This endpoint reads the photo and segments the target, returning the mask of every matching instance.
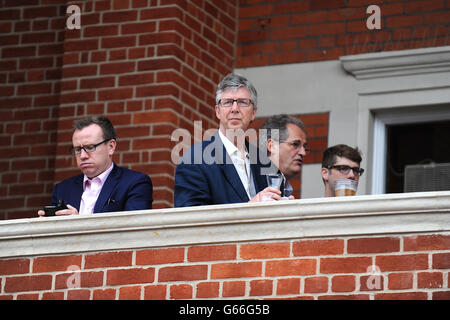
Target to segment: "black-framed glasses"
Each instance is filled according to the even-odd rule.
[[[291,147],[300,151],[303,147],[304,149],[306,154],[308,154],[312,151],[311,150],[306,143],[304,145],[301,141],[297,140],[295,141],[283,141],[280,143],[286,143],[291,146]]]
[[[77,155],[81,154],[81,150],[83,150],[87,153],[91,153],[95,151],[98,146],[112,139],[106,139],[96,144],[87,145],[83,146],[72,147],[70,150],[72,154]]]
[[[253,103],[251,99],[248,99],[240,98],[238,99],[220,99],[219,102],[220,106],[224,107],[225,108],[229,108],[233,106],[234,102],[236,102],[239,108],[244,108],[248,107]]]
[[[356,167],[352,167],[345,165],[333,165],[331,166],[325,166],[325,168],[330,169],[337,169],[340,173],[345,174],[347,174],[352,170],[355,176],[360,176],[364,173],[364,169],[362,168]]]

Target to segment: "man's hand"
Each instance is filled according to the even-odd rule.
[[[60,210],[55,212],[55,215],[77,215],[79,214],[77,210],[77,209],[72,206],[68,204],[67,205],[68,209],[66,209]],[[38,213],[39,217],[45,216],[45,211],[43,210],[39,210]]]
[[[254,198],[253,198],[248,202],[257,202],[270,201],[281,200],[281,191],[275,188],[271,187],[268,187],[256,194]]]

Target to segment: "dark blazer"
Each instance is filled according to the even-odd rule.
[[[193,146],[181,157],[176,169],[175,177],[174,196],[174,207],[181,207],[248,202],[250,200],[235,168],[217,132],[214,136]],[[266,177],[260,173],[262,166],[259,162],[259,159],[254,159],[250,158],[252,175],[255,187],[257,193],[267,187]],[[256,152],[248,152],[253,155]]]
[[[114,164],[114,167],[107,178],[104,184],[94,207],[94,213],[140,210],[147,209],[151,209],[153,200],[152,195],[153,186],[150,178],[143,173],[119,167]],[[52,205],[56,205],[59,200],[64,199],[66,203],[74,207],[79,211],[80,207],[81,198],[83,191],[83,181],[84,175],[82,174],[65,180],[55,185],[53,189]]]

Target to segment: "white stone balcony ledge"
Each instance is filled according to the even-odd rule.
[[[200,244],[309,238],[414,233],[450,232],[450,191],[437,192],[407,193],[333,198],[322,198],[252,204],[247,203],[241,204],[207,206],[184,208],[161,209],[98,214],[86,216],[47,217],[0,221],[0,258],[22,256],[33,256],[50,254],[77,253],[107,250],[115,250]]]

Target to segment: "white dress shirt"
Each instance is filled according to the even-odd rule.
[[[79,215],[84,215],[93,214],[95,204],[97,200],[103,186],[106,180],[113,168],[114,164],[112,163],[108,169],[98,176],[90,179],[84,174],[83,187],[84,191],[81,198]]]
[[[249,183],[252,183],[254,185],[253,179],[248,179],[251,177],[249,153],[245,150],[244,158],[237,147],[224,135],[222,133],[219,128],[219,136],[221,140],[224,145],[227,152],[234,165],[242,183],[247,194],[250,200],[255,195],[251,196],[250,189]],[[253,190],[257,190],[254,187]]]

